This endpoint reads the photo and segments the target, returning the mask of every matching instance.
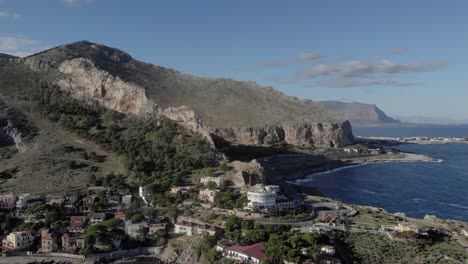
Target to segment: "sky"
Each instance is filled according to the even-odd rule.
[[[468,5],[468,1],[397,0],[341,1],[335,0],[311,1],[240,0],[232,1],[209,0],[163,1],[96,0],[0,0],[0,52],[21,56],[75,41],[86,40],[121,49],[140,60],[199,76],[218,77],[254,81],[262,85],[271,86],[289,95],[316,100],[355,101],[376,104],[391,116],[421,116],[468,122]]]

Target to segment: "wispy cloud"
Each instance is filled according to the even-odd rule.
[[[0,37],[0,53],[7,53],[14,56],[23,57],[30,55],[39,51],[45,49],[45,47],[41,47],[39,41],[27,38],[21,37],[13,37],[9,36],[7,37]]]
[[[321,76],[334,75],[337,77],[358,77],[373,74],[394,74],[413,73],[437,70],[443,67],[447,64],[441,61],[428,61],[420,63],[398,63],[387,60],[383,60],[378,63],[374,63],[362,61],[350,61],[337,65],[321,64],[299,71],[296,78],[303,79],[313,78]]]
[[[89,4],[94,2],[94,0],[62,0],[67,4],[71,5],[84,4]]]
[[[7,18],[20,19],[22,18],[21,14],[13,12],[5,11],[0,10],[0,18]]]
[[[412,82],[403,82],[392,80],[383,79],[363,78],[335,78],[331,79],[326,79],[318,81],[315,85],[305,85],[308,87],[319,87],[342,88],[357,87],[372,86],[414,86],[419,85],[422,83]]]

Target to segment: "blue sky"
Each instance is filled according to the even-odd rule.
[[[264,85],[272,86],[290,95],[317,100],[336,100],[375,103],[391,115],[406,116],[433,116],[468,121],[468,108],[466,104],[468,97],[468,15],[468,1],[333,1],[254,1],[250,0],[222,1],[218,0],[176,1],[82,0],[0,0],[0,52],[25,55],[62,44],[80,40],[87,40],[123,49],[137,59],[200,76],[223,77],[242,80],[252,80]]]

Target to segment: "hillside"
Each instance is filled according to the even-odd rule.
[[[329,110],[335,113],[354,124],[366,125],[367,124],[378,124],[399,123],[400,121],[392,118],[388,116],[379,108],[373,104],[367,104],[356,102],[352,102],[348,103],[336,101],[323,101],[319,103],[321,103]]]
[[[303,100],[288,96],[270,87],[264,87],[252,82],[242,82],[228,79],[196,77],[170,69],[145,63],[135,60],[125,52],[98,44],[82,41],[57,47],[28,57],[21,61],[31,69],[42,74],[47,74],[62,91],[67,91],[75,98],[88,102],[96,102],[108,108],[121,112],[135,114],[140,116],[153,115],[165,116],[180,123],[193,131],[201,133],[214,142],[225,141],[232,143],[262,145],[287,144],[310,147],[331,147],[342,146],[352,143],[354,139],[349,123],[328,112],[321,104],[308,100]]]

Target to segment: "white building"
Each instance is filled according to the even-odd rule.
[[[334,255],[335,253],[335,248],[332,246],[327,245],[323,245],[322,247],[321,245],[321,249],[320,251],[325,253],[329,255]]]
[[[174,233],[179,234],[184,234],[188,236],[198,235],[205,234],[216,236],[222,232],[222,229],[216,226],[209,225],[205,224],[198,224],[191,222],[182,221],[177,223],[173,226],[175,226]]]
[[[16,203],[16,208],[19,209],[27,208],[28,206],[28,202],[33,199],[32,195],[28,194],[22,194],[18,197],[18,201]]]
[[[200,179],[200,183],[201,183],[205,185],[206,185],[210,182],[214,182],[218,187],[222,185],[224,182],[224,180],[220,177],[203,177]]]
[[[0,195],[0,209],[6,210],[10,210],[15,208],[16,204],[16,199],[15,195],[11,193],[12,194],[4,194]]]
[[[129,207],[132,201],[132,195],[125,195],[122,197],[122,201],[121,202],[122,206],[127,207]]]
[[[92,213],[90,217],[90,221],[91,225],[98,224],[104,221],[106,217],[106,214],[104,213]]]
[[[18,251],[28,249],[32,245],[34,240],[34,236],[28,231],[19,231],[17,232],[13,232],[8,235],[3,241],[3,246],[4,250],[9,251]]]
[[[257,210],[258,209],[266,209],[275,207],[276,204],[277,194],[279,190],[279,186],[273,185],[262,186],[257,185],[253,187],[247,192],[247,196],[248,202],[247,206],[251,209]]]

